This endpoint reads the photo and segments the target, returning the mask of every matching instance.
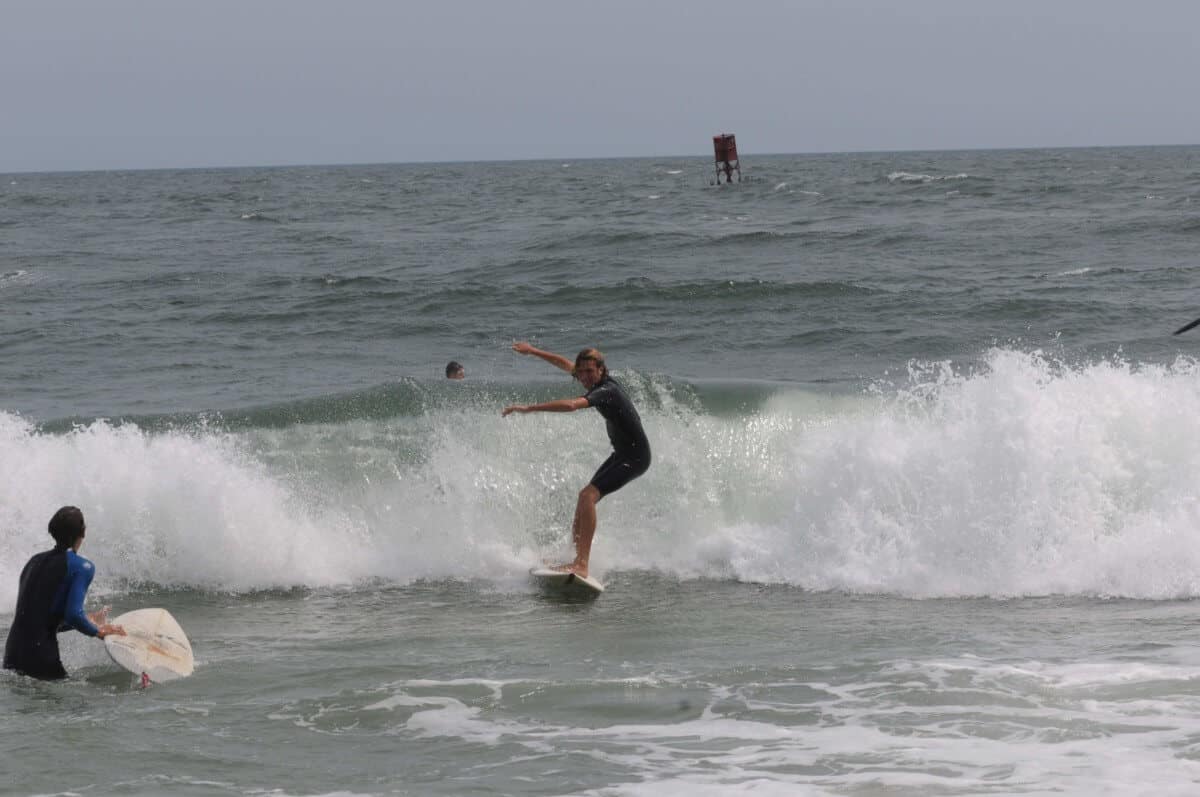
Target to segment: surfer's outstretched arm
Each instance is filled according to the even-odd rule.
[[[556,367],[569,373],[574,374],[574,363],[565,357],[554,353],[538,349],[527,342],[517,342],[513,344],[512,349],[519,354],[536,356]]]
[[[510,405],[501,412],[503,417],[515,412],[523,414],[533,412],[571,412],[589,407],[588,400],[584,397],[563,399],[532,405]]]

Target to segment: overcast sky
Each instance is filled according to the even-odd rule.
[[[736,132],[742,153],[1200,143],[1200,2],[1189,0],[748,0],[730,1],[404,0],[207,0],[185,3],[145,0],[0,0],[0,172],[51,170],[710,154],[713,133]]]

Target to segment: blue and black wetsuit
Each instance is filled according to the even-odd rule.
[[[614,452],[598,469],[590,483],[597,488],[602,496],[615,492],[630,481],[645,473],[651,463],[651,449],[636,409],[619,383],[607,375],[602,380],[588,391],[585,396],[590,406],[596,408],[606,420],[607,431]]]
[[[83,609],[84,598],[94,576],[94,564],[71,549],[57,547],[52,550],[37,554],[30,559],[21,573],[15,617],[7,638],[3,662],[4,667],[32,677],[44,679],[60,679],[68,676],[60,660],[57,633],[73,628],[89,636],[98,636],[98,629],[88,618]]]

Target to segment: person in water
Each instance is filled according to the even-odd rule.
[[[562,399],[533,405],[510,405],[501,414],[540,412],[570,412],[591,407],[596,408],[606,420],[607,431],[613,452],[579,494],[573,522],[573,539],[576,551],[574,562],[558,568],[587,577],[591,544],[597,523],[596,503],[602,498],[616,491],[647,471],[651,463],[651,450],[637,411],[621,385],[609,375],[603,356],[597,349],[589,348],[580,352],[573,363],[565,357],[538,349],[525,342],[518,342],[511,347],[519,354],[535,356],[571,374],[580,381],[586,391],[583,397]]]
[[[464,366],[456,361],[451,361],[446,365],[445,372],[446,378],[454,380],[460,380],[465,379],[465,370]]]
[[[86,526],[81,509],[65,505],[49,520],[48,531],[55,541],[54,549],[34,555],[21,572],[15,616],[7,638],[2,667],[31,677],[49,680],[66,678],[67,674],[60,659],[57,634],[72,628],[86,635],[102,639],[109,634],[125,635],[123,627],[107,624],[108,607],[89,615],[83,611],[84,598],[96,572],[93,563],[77,553],[85,537]]]

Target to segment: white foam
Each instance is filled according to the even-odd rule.
[[[0,414],[0,476],[13,487],[10,500],[0,506],[0,536],[6,548],[0,583],[12,598],[16,572],[29,554],[47,547],[46,522],[59,505],[72,504],[83,507],[90,531],[83,553],[94,559],[104,580],[121,579],[231,589],[339,582],[372,575],[363,560],[362,529],[343,514],[325,511],[267,472],[234,437],[202,432],[149,435],[133,425],[117,427],[101,421],[64,435],[41,435],[13,415]]]
[[[848,398],[783,392],[754,414],[708,416],[686,395],[653,383],[634,390],[656,457],[648,474],[601,503],[592,564],[602,581],[609,570],[654,568],[684,578],[726,578],[825,589],[918,596],[1082,594],[1162,599],[1200,596],[1200,499],[1194,486],[1200,454],[1200,369],[1188,358],[1169,366],[1136,368],[1118,361],[1071,368],[1041,354],[997,349],[974,374],[959,374],[944,366],[916,367],[902,386]],[[228,434],[203,428],[162,433],[99,422],[62,434],[41,434],[17,416],[0,413],[0,476],[7,488],[0,510],[0,610],[13,605],[17,572],[27,556],[46,547],[45,522],[57,507],[71,502],[84,508],[91,532],[84,552],[98,563],[100,591],[119,580],[230,590],[353,583],[369,578],[404,584],[420,578],[487,578],[505,589],[523,589],[528,565],[567,550],[575,497],[607,452],[603,421],[594,412],[502,418],[490,405],[397,419]]]
[[[1073,370],[1039,355],[996,350],[981,373],[964,377],[936,368],[914,375],[911,387],[861,410],[802,416],[782,403],[739,428],[699,418],[691,435],[678,437],[658,460],[669,462],[654,477],[677,465],[671,480],[683,486],[660,547],[648,535],[639,550],[621,544],[628,561],[676,561],[675,569],[761,581],[782,581],[812,588],[926,595],[1102,594],[1157,598],[1195,596],[1200,588],[1200,542],[1192,532],[1200,518],[1200,505],[1192,484],[1200,457],[1200,394],[1194,361],[1182,360],[1173,367],[1134,369],[1123,363],[1103,363]],[[693,529],[685,543],[683,525]]]
[[[1092,696],[1060,691],[1055,675],[1011,686],[1004,681],[1043,670],[1063,672],[1070,666],[1021,662],[1008,664],[966,657],[952,661],[903,661],[875,672],[880,681],[852,681],[835,688],[810,682],[772,684],[784,688],[800,685],[825,692],[829,697],[798,705],[772,703],[762,685],[709,685],[709,701],[699,716],[651,719],[581,727],[564,724],[558,712],[539,717],[539,708],[496,696],[489,706],[469,706],[453,694],[455,683],[445,683],[447,694],[408,695],[409,688],[440,692],[436,682],[402,683],[369,710],[401,709],[389,733],[495,746],[499,740],[525,749],[509,759],[510,765],[537,755],[588,757],[617,783],[584,794],[798,794],[900,791],[905,793],[976,792],[1088,795],[1098,793],[1188,794],[1200,772],[1200,766],[1187,755],[1199,730],[1196,701],[1170,693],[1175,709],[1156,712],[1124,694]],[[1130,694],[1135,696],[1153,683],[1154,673],[1139,674],[1130,667]],[[778,716],[795,708],[805,712],[808,721],[780,723]],[[668,680],[646,688],[673,687]],[[702,686],[688,676],[690,690]],[[524,693],[537,684],[511,691]]]
[[[24,269],[19,269],[0,274],[0,289],[11,288],[17,286],[28,286],[42,281],[42,278],[38,275]]]
[[[919,173],[914,173],[903,171],[898,171],[889,174],[887,178],[890,183],[931,183],[952,180],[969,179],[971,175],[964,173],[960,173],[952,175],[944,175],[938,176]]]

